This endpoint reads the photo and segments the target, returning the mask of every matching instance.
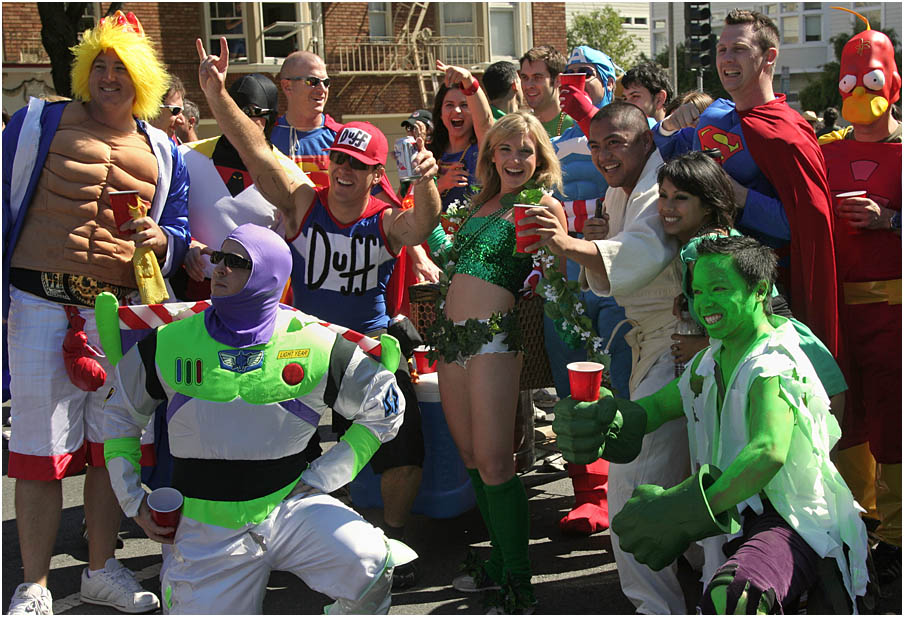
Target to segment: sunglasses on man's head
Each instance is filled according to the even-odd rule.
[[[238,255],[230,253],[226,253],[219,251],[214,251],[210,256],[210,261],[216,265],[225,260],[225,265],[231,269],[243,269],[252,270],[252,261]]]
[[[247,105],[241,108],[242,112],[247,116],[251,118],[256,118],[268,116],[272,110],[268,108],[262,108],[255,105]]]
[[[565,74],[584,74],[588,80],[596,77],[596,73],[595,70],[589,67],[575,67],[573,68],[569,68],[564,71]]]
[[[330,78],[320,78],[312,76],[306,76],[304,77],[286,77],[282,78],[291,81],[302,81],[309,86],[316,87],[322,83],[324,88],[329,88],[331,82]]]
[[[375,166],[367,164],[344,152],[331,151],[329,156],[330,161],[338,165],[343,165],[347,160],[352,169],[360,171],[371,170]]]
[[[176,116],[182,113],[183,109],[181,106],[173,105],[167,105],[161,104],[160,107],[162,109],[169,109],[172,116]]]

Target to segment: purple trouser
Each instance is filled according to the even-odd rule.
[[[763,608],[773,614],[783,614],[787,608],[793,608],[802,594],[817,582],[817,568],[820,558],[799,534],[779,515],[768,501],[763,499],[764,511],[758,516],[748,507],[743,514],[743,535],[725,545],[724,549],[729,558],[714,574],[701,598],[699,608],[703,614],[716,614],[711,593],[718,587],[727,587],[726,614],[734,614],[741,596],[746,590],[746,614],[755,614],[762,600]]]

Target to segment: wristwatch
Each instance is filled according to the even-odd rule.
[[[902,227],[902,220],[900,211],[895,211],[890,219],[890,229],[893,230],[901,231]]]

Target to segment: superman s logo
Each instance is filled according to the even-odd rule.
[[[718,149],[722,154],[722,158],[721,163],[723,164],[733,155],[743,150],[743,144],[739,135],[732,133],[726,133],[723,129],[710,125],[698,130],[698,135],[700,142],[701,150],[714,149]]]

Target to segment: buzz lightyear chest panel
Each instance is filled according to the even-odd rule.
[[[162,380],[179,395],[214,402],[227,402],[239,399],[255,405],[262,405],[289,401],[308,394],[319,384],[327,372],[331,347],[335,334],[316,324],[309,324],[291,332],[276,332],[268,343],[248,348],[236,349],[217,342],[207,334],[202,313],[194,317],[161,327],[158,333],[156,363]]]

